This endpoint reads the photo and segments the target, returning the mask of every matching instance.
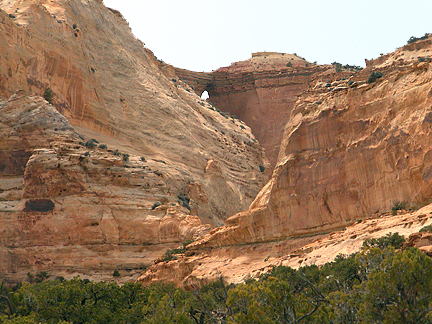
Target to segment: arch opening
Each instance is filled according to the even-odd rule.
[[[203,100],[207,100],[209,97],[208,91],[206,90],[205,89],[201,95],[201,99]]]

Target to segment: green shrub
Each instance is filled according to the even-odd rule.
[[[118,270],[114,270],[113,275],[113,277],[120,277],[120,274]]]
[[[418,37],[411,36],[407,42],[407,44],[410,44],[416,42],[420,40],[424,40],[428,38],[429,37],[427,33],[425,33],[425,35],[421,37],[418,38]]]
[[[120,156],[121,153],[120,153],[118,149],[117,149],[113,151],[113,155],[116,156]]]
[[[180,248],[170,249],[166,251],[163,258],[161,259],[164,261],[169,261],[177,258],[174,256],[177,254],[182,254],[186,252],[186,246],[194,242],[193,238],[182,243],[182,247]]]
[[[140,159],[143,163],[144,162],[146,161],[145,157],[141,157]]]
[[[263,165],[259,165],[259,168],[260,172],[264,172],[265,171],[265,167]]]
[[[87,141],[85,144],[86,147],[90,148],[94,148],[96,147],[96,143],[94,139],[90,139],[92,140]]]
[[[383,75],[383,73],[375,71],[373,71],[369,76],[367,82],[369,84],[373,83],[374,82],[378,79],[382,77]]]
[[[107,145],[105,144],[101,144],[100,143],[99,148],[103,149],[107,149]]]
[[[158,201],[155,201],[152,207],[151,206],[151,210],[155,210],[157,207],[161,205],[162,204]]]
[[[43,96],[43,98],[51,104],[53,103],[54,95],[53,91],[49,88],[49,87],[45,89]]]
[[[337,62],[333,62],[332,64],[335,68],[336,72],[341,72],[342,70],[342,64]]]
[[[190,198],[183,194],[179,194],[178,196],[178,200],[179,204],[180,204],[184,207],[188,209],[190,211],[191,209],[190,204],[189,206],[190,200]]]
[[[123,155],[123,160],[125,161],[129,161],[129,154],[125,153]]]
[[[396,215],[398,210],[405,210],[406,208],[406,203],[402,201],[395,201],[393,204],[391,211],[392,209],[392,214],[395,215]]]
[[[402,246],[405,241],[405,237],[401,235],[398,234],[400,233],[390,233],[385,236],[384,237],[367,239],[363,242],[363,247],[377,247],[381,249],[384,249],[391,246],[398,249],[402,247]]]
[[[430,225],[428,225],[423,227],[418,231],[421,232],[432,232],[432,224]]]

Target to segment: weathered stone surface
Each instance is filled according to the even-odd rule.
[[[229,113],[238,117],[251,127],[252,132],[266,150],[267,155],[273,167],[275,166],[285,126],[290,119],[291,113],[298,96],[318,80],[322,82],[328,82],[349,77],[353,72],[347,68],[337,72],[333,65],[317,65],[306,61],[302,58],[292,54],[260,52],[252,54],[252,58],[248,60],[234,63],[228,67],[218,69],[212,73],[214,80],[208,91],[210,96],[208,100],[221,110]]]
[[[432,102],[432,63],[417,59],[431,54],[432,42],[426,40],[417,44],[417,53],[412,52],[411,47],[404,47],[383,59],[368,63],[368,67],[348,80],[341,80],[329,84],[318,82],[300,96],[292,110],[285,128],[277,163],[270,181],[266,184],[248,210],[237,214],[226,220],[226,225],[213,230],[205,237],[189,246],[194,255],[177,262],[189,264],[190,273],[201,267],[192,261],[201,258],[203,264],[208,258],[221,259],[226,249],[249,249],[246,247],[269,246],[278,242],[283,244],[299,237],[309,237],[340,229],[372,215],[380,215],[390,210],[397,201],[403,201],[407,207],[417,207],[430,203],[432,159],[430,160],[432,136],[429,119]],[[369,84],[367,80],[372,71],[384,73],[382,77]],[[155,269],[150,277],[157,278]],[[406,60],[396,59],[403,56]]]
[[[427,121],[432,102],[430,91],[432,84],[432,64],[420,63],[416,60],[381,68],[384,76],[373,83],[350,88],[348,79],[335,84],[332,92],[318,86],[300,96],[286,126],[278,161],[270,182],[264,187],[248,211],[237,214],[226,221],[227,226],[216,230],[213,235],[202,242],[203,246],[214,246],[249,243],[261,241],[276,240],[288,237],[322,232],[344,226],[360,218],[389,210],[395,201],[403,201],[410,205],[420,205],[428,202],[432,193],[430,171],[432,162],[429,158],[432,132]],[[355,77],[359,79],[366,78],[375,66]],[[429,47],[429,43],[425,42],[424,46]]]
[[[267,175],[261,172],[259,166],[268,164],[262,149],[244,122],[228,120],[207,103],[201,100],[185,82],[168,78],[154,55],[135,38],[126,22],[119,13],[105,8],[101,1],[27,0],[0,2],[0,96],[5,100],[0,103],[0,222],[3,275],[20,280],[28,271],[67,271],[67,278],[76,273],[110,276],[113,269],[133,269],[132,273],[185,240],[201,236],[211,226],[221,225],[225,218],[248,207],[266,180]],[[40,97],[49,88],[53,93],[53,107]],[[96,147],[83,146],[90,138],[98,141]],[[205,169],[212,162],[216,168]],[[98,148],[103,143],[108,148]]]
[[[385,236],[391,233],[398,233],[408,239],[405,246],[415,246],[429,254],[432,249],[432,238],[430,233],[417,233],[421,228],[432,223],[432,204],[414,212],[403,211],[395,216],[388,213],[375,218],[367,219],[332,233],[263,243],[255,243],[244,245],[226,246],[215,249],[200,250],[189,247],[183,256],[179,255],[177,260],[159,263],[146,270],[138,280],[146,284],[170,281],[181,287],[188,287],[216,280],[221,276],[229,283],[237,284],[251,278],[256,278],[269,271],[275,266],[288,266],[294,268],[315,264],[319,266],[332,261],[340,254],[349,255],[361,250],[364,240],[371,238],[377,238]]]

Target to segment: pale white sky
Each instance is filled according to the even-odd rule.
[[[250,57],[252,52],[263,51],[273,51],[289,53],[296,53],[311,62],[317,61],[320,65],[335,62],[364,66],[364,59],[376,58],[382,53],[388,53],[405,44],[411,36],[419,37],[432,32],[432,0],[296,0],[219,0],[215,1],[193,0],[103,0],[106,6],[119,10],[129,23],[135,36],[144,42],[149,49],[160,59],[175,66],[196,71],[210,71]]]

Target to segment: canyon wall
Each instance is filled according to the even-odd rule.
[[[101,1],[84,0],[28,1],[0,2],[0,146],[0,228],[1,276],[19,280],[28,272],[43,271],[60,272],[67,277],[79,273],[91,276],[112,276],[113,269],[123,269],[129,276],[171,248],[189,239],[198,238],[211,227],[221,225],[224,219],[248,207],[269,176],[258,167],[269,163],[248,126],[238,120],[229,120],[196,95],[190,86],[178,77],[169,78],[152,52],[133,36],[127,23],[118,12],[104,7]]]
[[[247,268],[255,252],[278,246],[288,255],[295,249],[296,241],[304,245],[306,239],[317,239],[326,232],[335,231],[370,217],[379,217],[397,204],[409,208],[416,209],[431,202],[432,188],[431,132],[432,86],[432,40],[429,38],[403,47],[374,61],[369,61],[367,68],[347,79],[329,83],[318,80],[299,96],[289,115],[285,128],[276,165],[271,178],[248,209],[227,219],[225,226],[212,230],[210,234],[189,246],[185,257],[171,265],[156,265],[142,276],[140,280],[147,282],[161,277],[168,278],[168,269],[187,265],[184,278],[190,278],[206,265],[208,274],[212,265],[224,276],[225,265],[232,268],[235,262],[239,268]],[[251,255],[236,256],[233,263],[223,256],[226,251],[245,250],[249,246]]]
[[[336,82],[329,88],[322,83],[318,83],[299,97],[286,125],[277,164],[271,179],[260,193],[248,211],[237,214],[226,221],[227,226],[216,231],[203,246],[213,246],[272,240],[321,232],[340,227],[369,215],[382,213],[390,209],[395,202],[402,201],[413,207],[429,203],[432,191],[430,172],[432,167],[430,142],[432,134],[429,125],[429,117],[432,104],[432,63],[421,58],[432,56],[432,40],[422,41],[422,50],[413,51],[408,47],[402,48],[391,55],[374,63],[351,79]],[[383,76],[370,83],[366,82],[371,72],[381,72]]]

